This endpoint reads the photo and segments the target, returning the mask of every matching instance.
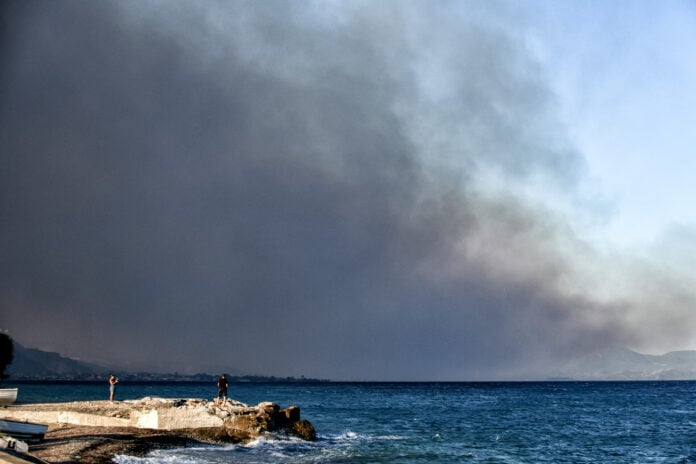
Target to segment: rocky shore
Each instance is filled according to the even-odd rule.
[[[139,400],[119,401],[114,402],[98,401],[20,405],[7,406],[0,409],[0,418],[50,424],[44,441],[30,447],[30,454],[50,463],[71,463],[92,464],[111,463],[113,456],[120,454],[143,455],[155,448],[164,447],[181,447],[204,443],[244,443],[267,433],[282,433],[313,441],[316,435],[312,424],[300,418],[300,411],[297,405],[282,409],[275,403],[265,402],[252,406],[230,400],[220,404],[199,399],[178,399],[144,398]]]

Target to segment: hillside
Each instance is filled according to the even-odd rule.
[[[39,378],[44,380],[59,379],[101,379],[108,372],[107,368],[98,365],[69,358],[62,356],[58,353],[39,350],[25,347],[15,341],[13,347],[13,362],[6,368],[11,380],[32,379]]]
[[[58,353],[39,350],[25,347],[15,341],[13,362],[7,367],[8,381],[52,381],[103,381],[108,375],[109,369],[100,365],[64,357]],[[219,374],[203,373],[190,374],[170,373],[133,372],[126,369],[117,369],[120,378],[127,381],[146,382],[168,381],[173,382],[183,381],[206,382],[215,382]],[[227,375],[230,380],[237,382],[316,382],[324,380],[301,377],[297,378],[254,375]]]
[[[696,351],[675,351],[660,355],[651,355],[638,353],[624,348],[616,348],[577,358],[559,369],[557,377],[562,378],[582,380],[681,380],[696,379]]]
[[[696,379],[696,351],[675,351],[660,355],[641,354],[624,348],[615,348],[572,359],[561,367],[552,370],[544,377],[550,379],[577,380],[687,380]],[[108,373],[108,368],[96,364],[68,358],[56,353],[25,347],[15,341],[14,346],[14,360],[7,370],[11,380],[102,380]],[[128,372],[124,369],[119,369],[120,377],[133,381],[209,381],[216,378],[218,374],[172,374],[137,372]],[[319,381],[315,379],[246,375],[233,375],[236,381],[297,381],[304,382]]]

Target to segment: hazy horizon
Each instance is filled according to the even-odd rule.
[[[659,381],[692,380],[696,379],[696,350],[674,351],[656,355],[645,354],[630,350],[624,347],[612,347],[580,358],[570,359],[562,366],[556,365],[542,373],[521,373],[516,377],[499,377],[471,379],[450,379],[445,382],[536,382],[559,381]],[[238,370],[227,370],[225,366],[211,366],[197,371],[183,372],[176,370],[140,369],[133,367],[96,364],[87,359],[64,357],[59,353],[38,350],[15,341],[15,357],[8,369],[10,383],[29,380],[33,381],[37,378],[63,380],[92,379],[96,372],[105,376],[109,373],[114,373],[123,380],[143,380],[144,376],[163,376],[167,378],[175,376],[181,380],[187,376],[208,376],[213,380],[222,372],[234,377],[271,378],[282,380],[286,377],[276,375],[272,372],[242,372]],[[342,382],[342,379],[316,378],[299,375],[288,377],[297,381],[304,379],[311,381]],[[350,382],[394,382],[390,380],[364,378],[350,380]],[[404,378],[399,382],[434,382],[427,379],[411,380]],[[42,354],[27,354],[26,351],[38,351]],[[71,362],[66,366],[64,359]],[[75,366],[72,362],[80,363]]]

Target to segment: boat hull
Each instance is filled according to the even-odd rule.
[[[17,388],[2,388],[0,391],[0,404],[11,404],[15,402],[17,398],[18,390]]]
[[[18,440],[14,438],[4,436],[0,436],[0,450],[3,449],[11,451],[14,451],[22,453],[28,453],[28,446],[25,442]]]
[[[17,439],[29,442],[37,442],[42,440],[47,430],[48,426],[44,424],[39,424],[28,422],[23,422],[4,419],[0,419],[0,434],[5,434]]]

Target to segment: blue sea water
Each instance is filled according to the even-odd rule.
[[[301,406],[302,416],[312,422],[318,433],[318,440],[312,443],[280,436],[268,436],[245,445],[199,446],[185,449],[157,450],[146,457],[119,456],[120,464],[293,463],[667,463],[696,463],[696,382],[522,382],[518,383],[405,383],[231,384],[230,396],[249,405],[271,400],[284,407],[293,404]],[[20,385],[20,399],[24,402],[106,399],[109,386],[82,384],[78,385]],[[214,384],[128,384],[124,382],[116,392],[119,399],[131,399],[150,396],[185,398],[211,398],[216,394]]]

